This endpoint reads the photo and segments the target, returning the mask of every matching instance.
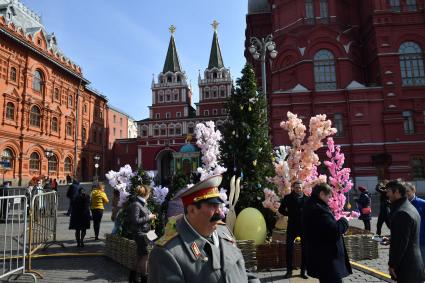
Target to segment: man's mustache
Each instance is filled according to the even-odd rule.
[[[221,215],[222,214],[216,213],[211,217],[210,222],[215,222],[223,219]]]

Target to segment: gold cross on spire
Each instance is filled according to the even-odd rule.
[[[176,32],[176,27],[173,25],[171,25],[169,29],[170,33],[173,34],[174,34],[175,30]]]
[[[215,19],[212,24],[211,24],[215,32],[217,29],[219,24]]]

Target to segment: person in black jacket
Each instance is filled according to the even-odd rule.
[[[363,221],[364,223],[364,229],[368,231],[372,230],[371,229],[371,198],[368,191],[366,187],[362,186],[359,186],[358,189],[361,193],[359,197],[356,201],[360,214],[359,219]]]
[[[64,215],[70,216],[72,208],[72,202],[74,198],[78,195],[79,189],[80,188],[79,181],[76,179],[75,178],[72,182],[72,183],[68,188],[66,195],[69,200],[69,207],[67,213]]]
[[[390,225],[391,234],[390,239],[384,238],[384,244],[390,244],[389,259],[389,272],[392,278],[398,282],[420,283],[424,281],[424,266],[420,250],[419,240],[420,226],[420,216],[417,210],[408,200],[406,194],[406,188],[403,182],[396,180],[390,182],[386,185],[387,195],[391,204]]]
[[[148,186],[143,185],[136,187],[137,196],[131,204],[130,203],[128,218],[129,216],[130,229],[137,246],[137,271],[130,271],[129,282],[137,282],[137,272],[141,275],[141,283],[147,283],[147,264],[148,256],[147,243],[148,245],[147,234],[150,229],[150,221],[156,219],[156,215],[151,213],[147,206],[147,201],[150,196],[151,189]]]
[[[337,222],[328,205],[329,198],[332,196],[332,189],[325,183],[314,186],[310,197],[304,204],[302,221],[306,247],[307,249],[307,271],[308,275],[318,279],[322,283],[335,283],[342,282],[342,279],[352,273],[352,272],[342,235],[348,230],[348,221],[344,218],[340,218]]]
[[[295,181],[292,185],[292,192],[281,200],[281,204],[279,209],[279,213],[283,215],[288,216],[288,221],[286,241],[286,257],[287,271],[283,278],[288,278],[292,277],[293,264],[292,266],[293,258],[294,242],[297,237],[301,238],[302,259],[301,268],[301,275],[300,275],[303,279],[307,279],[306,270],[306,260],[305,247],[302,232],[302,226],[301,222],[302,216],[302,210],[305,203],[308,198],[303,192],[302,185],[301,181]]]
[[[378,216],[376,234],[380,236],[381,236],[381,232],[383,224],[385,223],[389,229],[389,221],[390,205],[386,192],[385,186],[388,182],[388,180],[383,180],[385,181],[380,182],[376,185],[375,189],[380,195],[380,208]]]
[[[79,188],[77,196],[72,200],[71,207],[72,205],[71,213],[69,229],[71,230],[75,230],[75,236],[77,243],[77,247],[84,247],[84,239],[86,234],[86,230],[90,228],[90,223],[91,219],[90,212],[90,199],[89,195],[85,191],[83,187]]]

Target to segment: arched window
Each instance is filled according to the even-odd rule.
[[[167,130],[166,125],[161,125],[160,132],[161,136],[166,136],[167,135],[166,130]]]
[[[17,78],[17,72],[15,67],[11,67],[10,72],[10,80],[16,82]]]
[[[419,45],[413,42],[405,42],[400,45],[399,51],[400,57],[400,66],[403,86],[425,85],[424,58],[423,60],[422,51]]]
[[[414,134],[415,132],[414,125],[414,121],[413,112],[411,111],[403,111],[402,114],[403,118],[403,122],[404,132],[406,135]]]
[[[72,170],[72,161],[70,157],[66,157],[64,163],[64,172],[66,173],[70,173]]]
[[[71,107],[69,108],[73,107],[73,99],[72,95],[69,95],[68,98],[68,107]]]
[[[67,122],[66,125],[66,135],[68,136],[72,136],[72,124],[71,122]]]
[[[176,136],[180,136],[182,133],[181,129],[181,125],[179,124],[178,123],[175,127],[175,134]]]
[[[194,126],[191,122],[191,124],[188,124],[187,129],[187,133],[189,134],[193,134],[194,132]]]
[[[40,170],[40,157],[38,153],[34,152],[30,155],[29,166],[31,171],[32,170]]]
[[[59,95],[59,90],[60,89],[56,88],[54,90],[54,98],[55,100],[59,100],[60,96]]]
[[[37,106],[33,106],[31,109],[30,114],[30,125],[36,127],[40,128],[41,126],[41,120],[40,118],[41,114],[40,110]]]
[[[54,155],[50,157],[48,161],[48,170],[51,172],[57,172],[58,159],[57,159],[56,155]]]
[[[391,10],[395,12],[400,12],[401,10],[400,4],[400,0],[389,0],[390,2]]]
[[[14,104],[12,102],[8,102],[6,106],[6,118],[12,120],[14,120],[15,108]]]
[[[154,136],[159,136],[160,132],[159,130],[159,126],[157,125],[156,125],[154,127]]]
[[[86,143],[87,133],[86,128],[83,128],[82,131],[82,143],[85,144]]]
[[[54,132],[58,132],[58,119],[55,117],[53,117],[51,123],[51,131]]]
[[[3,166],[4,166],[4,168],[12,169],[14,164],[13,163],[15,158],[14,155],[13,151],[9,148],[7,148],[3,150],[2,157],[3,158],[7,161]]]
[[[143,126],[141,130],[141,136],[144,137],[148,136],[148,127],[147,126]]]
[[[170,124],[169,126],[168,124],[168,135],[170,136],[174,136],[174,125]]]
[[[35,70],[34,74],[33,75],[33,88],[35,91],[42,92],[43,88],[43,78],[42,74],[39,70]]]
[[[320,50],[315,54],[314,59],[314,68],[315,86],[316,90],[329,90],[336,89],[336,84],[335,63],[334,56],[330,51],[326,50]]]

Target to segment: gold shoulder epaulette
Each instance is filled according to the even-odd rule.
[[[159,246],[163,246],[167,244],[168,242],[174,238],[179,235],[179,234],[176,229],[176,220],[180,219],[179,218],[179,216],[175,217],[170,217],[168,221],[164,230],[164,234],[160,239],[155,242],[155,244]]]
[[[177,231],[173,231],[175,232],[168,233],[163,235],[160,239],[155,242],[156,245],[161,246],[165,246],[168,242],[174,238],[179,235]]]

